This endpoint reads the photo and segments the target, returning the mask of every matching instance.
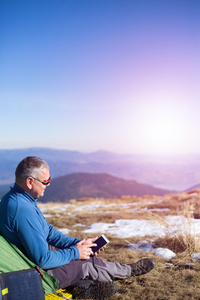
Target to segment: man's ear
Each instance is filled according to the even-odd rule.
[[[26,177],[26,184],[27,188],[31,190],[32,189],[32,185],[34,180],[32,177],[28,177],[27,179]]]

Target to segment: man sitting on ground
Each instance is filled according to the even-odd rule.
[[[37,199],[43,196],[46,188],[50,183],[50,172],[48,164],[43,160],[34,156],[30,156],[23,159],[18,165],[16,169],[15,176],[16,177],[14,186],[2,199],[0,203],[0,231],[4,237],[8,238],[10,242],[17,246],[29,259],[52,275],[60,281],[59,288],[73,287],[74,298],[81,299],[93,298],[96,299],[105,299],[110,297],[116,293],[117,287],[113,281],[117,279],[123,279],[144,274],[152,270],[156,266],[154,261],[146,258],[134,263],[127,265],[116,262],[108,262],[96,257],[97,253],[93,256],[90,255],[92,247],[97,245],[93,243],[96,237],[82,240],[72,237],[67,236],[56,229],[44,219],[43,215],[37,205]]]

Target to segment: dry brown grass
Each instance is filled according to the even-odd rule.
[[[128,249],[128,244],[143,240],[151,241],[152,237],[147,236],[142,238],[134,237],[126,239],[115,237],[109,234],[106,234],[110,241],[105,251],[101,254],[101,258],[110,261],[118,261],[122,263],[131,263],[145,257],[153,258],[156,262],[156,268],[149,273],[138,277],[132,277],[126,280],[117,281],[118,289],[118,293],[111,299],[124,300],[182,300],[200,300],[200,264],[192,261],[191,254],[195,252],[200,252],[200,244],[196,236],[192,235],[189,230],[178,230],[174,236],[167,235],[162,238],[154,237],[154,242],[156,247],[161,247],[170,249],[176,253],[176,257],[170,260],[166,260],[154,255],[153,252],[138,252]],[[164,218],[167,214],[174,215],[179,215],[192,216],[191,209],[199,210],[199,194],[193,195],[182,193],[184,194],[168,195],[162,197],[164,202],[160,202],[160,197],[143,197],[139,198],[133,197],[122,197],[118,199],[81,199],[81,201],[73,201],[68,208],[73,215],[66,215],[66,212],[57,214],[47,219],[57,228],[61,228],[65,227],[71,230],[69,235],[81,238],[91,237],[87,234],[81,231],[95,222],[102,222],[111,223],[118,219],[148,219],[160,221],[160,223],[165,222]],[[100,201],[103,205],[92,211],[84,210],[75,212],[75,208],[85,205],[94,206],[95,201]],[[137,212],[130,212],[130,209],[119,205],[125,202],[135,204],[131,207],[141,207]],[[147,208],[169,208],[170,212],[152,212],[144,210]],[[193,268],[185,268],[184,263],[194,263]],[[74,227],[72,226],[79,223],[84,224],[86,227]],[[108,209],[105,204],[115,204],[114,207]],[[182,223],[182,229],[184,229],[186,225]],[[166,265],[166,263],[171,263],[174,265]],[[47,213],[53,213],[49,209]],[[190,225],[192,231],[192,222]]]

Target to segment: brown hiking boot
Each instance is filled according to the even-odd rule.
[[[143,259],[142,259],[137,262],[138,263],[129,264],[131,267],[131,276],[137,276],[145,274],[149,272],[155,267],[155,263],[154,260],[147,258]]]
[[[101,282],[95,283],[93,282],[89,284],[84,284],[78,285],[73,288],[73,297],[77,299],[87,299],[89,298],[103,300],[103,299],[107,299],[116,294],[117,290],[117,286],[115,283],[111,282]]]

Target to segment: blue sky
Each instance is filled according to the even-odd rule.
[[[90,152],[101,149],[121,153],[150,153],[155,154],[200,153],[200,139],[199,135],[200,123],[199,113],[200,101],[200,0],[194,0],[78,0],[0,0],[0,98],[1,108],[0,125],[1,129],[0,142],[0,149],[32,147],[47,147]]]

